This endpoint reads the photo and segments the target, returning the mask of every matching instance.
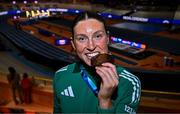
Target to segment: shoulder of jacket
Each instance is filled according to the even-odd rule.
[[[71,71],[72,73],[72,70],[74,67],[73,68],[74,64],[70,64],[68,65],[63,67],[56,71],[54,77],[53,81],[55,82],[59,80],[63,77],[65,76],[65,78],[67,74],[68,75]]]
[[[70,64],[61,68],[54,73],[57,74],[61,72],[68,72],[66,71],[71,72],[73,70],[75,63],[71,63],[73,64]]]
[[[133,85],[135,81],[136,84],[140,84],[140,81],[138,77],[124,68],[120,66],[115,67],[117,68],[117,72],[119,76],[120,77],[121,77],[126,81],[130,83],[133,83]]]
[[[55,72],[56,74],[60,72],[66,71],[67,70],[69,65],[68,65],[66,66],[65,66],[61,68]]]
[[[140,87],[140,81],[138,77],[132,73],[123,68],[122,67],[121,72],[118,72],[119,74],[118,73],[119,77],[120,77],[124,78],[124,79],[133,85],[139,85]]]

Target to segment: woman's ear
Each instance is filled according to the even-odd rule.
[[[107,44],[109,44],[110,37],[109,32],[109,31],[106,32],[107,36]]]
[[[71,44],[74,50],[76,50],[73,39],[74,38],[70,37],[71,40]]]

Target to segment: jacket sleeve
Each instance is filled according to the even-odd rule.
[[[113,105],[111,109],[102,109],[98,107],[98,113],[130,113],[128,114],[136,113],[137,110],[140,102],[141,90],[141,84],[139,80],[136,76],[132,77],[124,76],[122,74],[122,79],[123,77],[125,81],[126,79],[126,83],[121,84],[121,80],[119,83],[118,89],[121,88],[118,92],[118,94],[117,99],[113,101]]]
[[[130,113],[128,114],[136,113],[140,102],[140,94],[136,94],[136,95],[133,93],[131,89],[133,89],[132,87],[129,91],[131,92],[127,92],[127,95],[123,98],[120,100],[119,101],[118,106],[117,104],[116,112],[119,113]],[[139,90],[140,92],[140,88],[138,88]]]
[[[60,113],[61,111],[61,110],[60,107],[61,109],[60,105],[60,101],[57,96],[57,92],[55,91],[57,91],[56,86],[56,77],[55,75],[53,82],[54,98],[54,104],[53,109],[53,113]]]

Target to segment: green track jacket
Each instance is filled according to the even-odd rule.
[[[75,63],[64,67],[57,71],[55,75],[53,84],[54,88],[54,113],[132,113],[136,112],[137,109],[140,101],[141,89],[141,85],[139,79],[134,75],[129,72],[123,68],[119,66],[117,66],[117,71],[119,75],[119,84],[117,88],[116,93],[113,97],[113,104],[112,108],[108,109],[101,109],[98,105],[98,99],[97,97],[88,86],[86,82],[82,79],[82,77],[80,73],[79,63]],[[88,68],[86,68],[87,73],[88,71],[89,78],[91,78],[94,83],[97,84],[96,80],[97,79],[93,78],[97,76],[92,76],[91,70],[88,70]]]

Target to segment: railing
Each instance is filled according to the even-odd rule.
[[[47,87],[45,88],[49,87],[47,88],[52,89],[52,83],[53,83],[52,79],[48,78],[38,75],[34,74],[35,75],[32,75],[28,78],[32,79],[32,81],[34,85],[34,86],[43,87]],[[7,78],[6,77],[8,73],[1,71],[0,72],[0,81],[7,83]],[[21,78],[22,80],[22,76],[20,73]]]
[[[48,86],[52,87],[53,81],[53,79],[44,77],[39,75],[33,74],[35,75],[31,75],[30,77],[34,82],[36,86],[42,86],[46,87]],[[144,95],[148,94],[148,95],[152,94],[156,95],[154,94],[158,95],[165,96],[169,95],[169,97],[172,96],[176,96],[180,97],[180,93],[174,92],[168,92],[160,91],[146,90],[142,90],[142,94]],[[0,72],[0,80],[4,82],[8,82],[7,81],[6,77],[8,73],[1,71]]]
[[[42,111],[39,112],[51,112],[52,111],[53,101],[53,97],[52,80],[50,79],[44,78],[41,76],[35,74],[30,76],[34,77],[35,83],[32,88],[31,95],[32,93],[32,101],[33,101],[30,107],[28,109],[28,105],[21,105],[23,108],[24,109],[37,111],[36,112]],[[17,107],[12,104],[14,103],[11,103],[12,99],[12,93],[10,87],[6,78],[7,73],[2,71],[0,71],[0,90],[2,91],[0,97],[0,101],[4,99],[4,105],[1,105],[0,108],[1,109],[1,107],[5,107],[7,106],[11,108],[13,108]],[[21,108],[19,106],[19,104],[17,108]],[[40,106],[38,109],[37,106]],[[8,104],[10,103],[11,105]],[[43,110],[40,109],[45,109]],[[1,113],[1,110],[0,111]]]

